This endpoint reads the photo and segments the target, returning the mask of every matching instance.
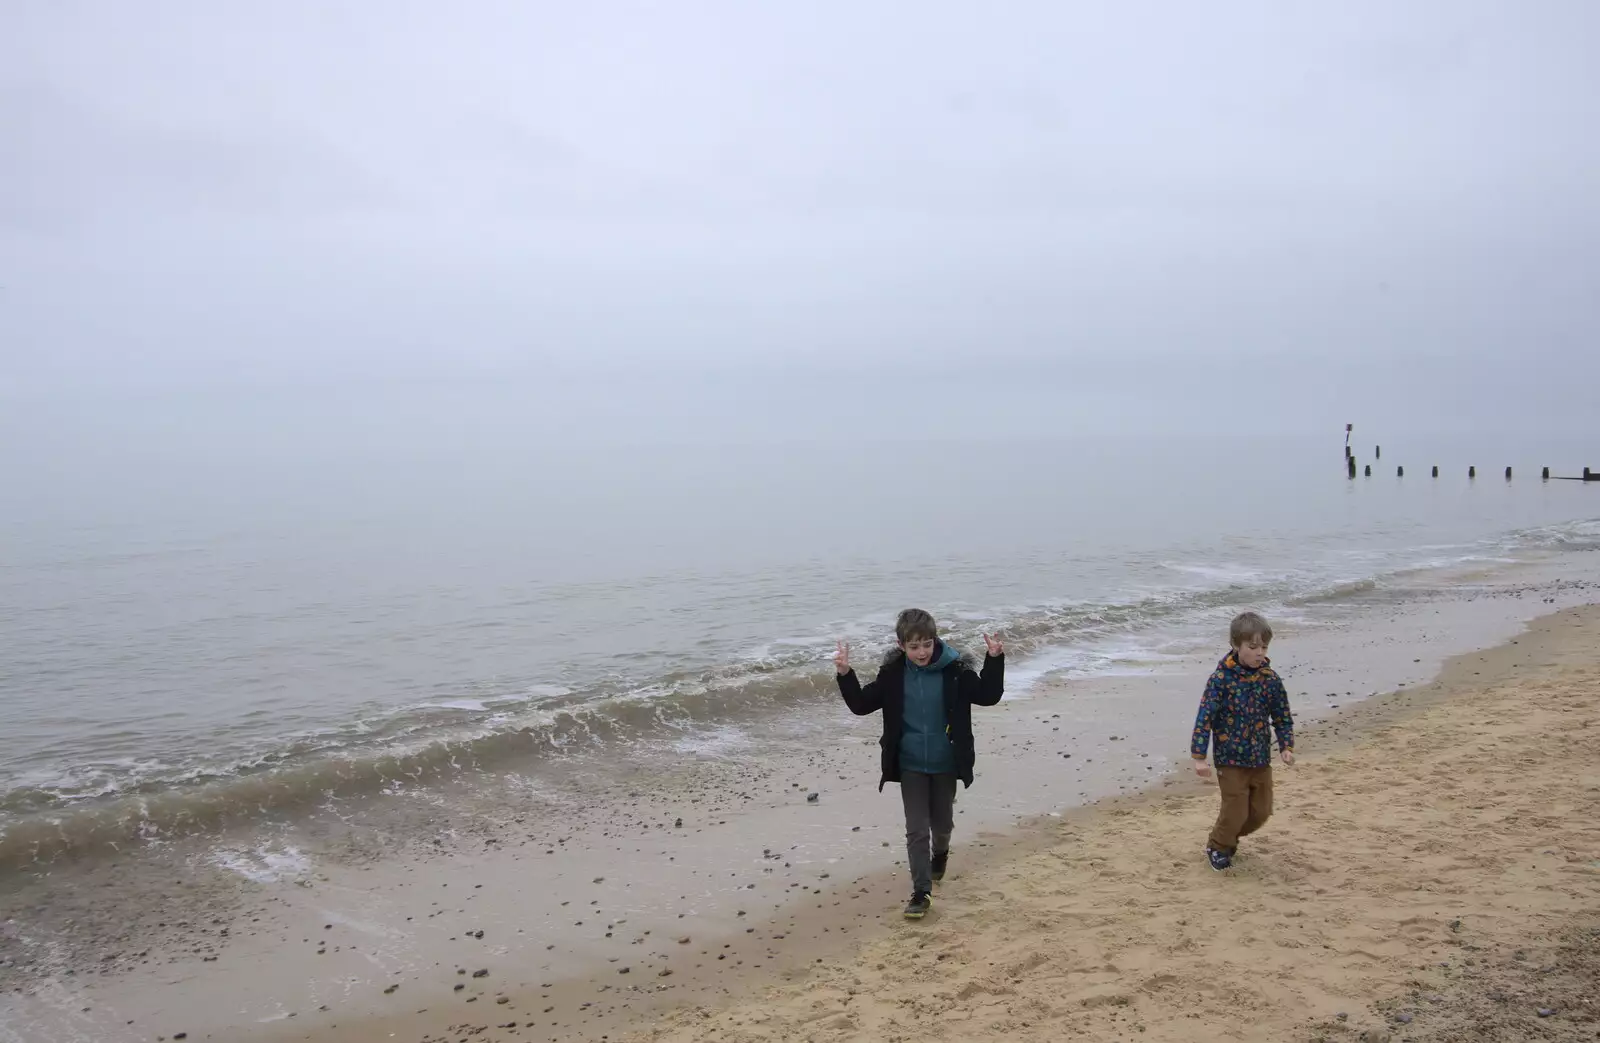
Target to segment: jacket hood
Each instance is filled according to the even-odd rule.
[[[1233,673],[1256,673],[1270,668],[1271,662],[1270,657],[1264,657],[1261,666],[1253,670],[1245,667],[1239,662],[1234,651],[1230,649],[1219,662],[1217,669]]]
[[[943,670],[953,663],[959,663],[965,668],[976,669],[974,660],[969,654],[945,642],[941,638],[928,667],[920,669]],[[896,645],[888,651],[883,660],[883,666],[912,666],[903,651]]]

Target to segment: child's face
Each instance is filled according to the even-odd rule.
[[[1237,659],[1241,665],[1248,669],[1257,669],[1265,662],[1267,654],[1267,644],[1258,637],[1253,637],[1248,639],[1234,650]]]
[[[933,655],[937,642],[932,638],[915,638],[907,642],[897,642],[899,646],[905,653],[908,659],[917,666],[927,666]]]

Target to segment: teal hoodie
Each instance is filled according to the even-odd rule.
[[[931,774],[955,772],[954,751],[948,736],[944,696],[943,670],[961,657],[958,651],[941,641],[927,667],[920,667],[906,659],[904,676],[904,710],[899,752],[901,770]]]

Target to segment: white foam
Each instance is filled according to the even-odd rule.
[[[310,859],[297,848],[291,846],[275,850],[260,846],[250,851],[222,849],[215,852],[211,860],[213,864],[257,883],[267,883],[301,879],[309,875],[312,865]]]
[[[484,702],[478,700],[464,699],[452,699],[423,704],[423,708],[434,709],[449,709],[473,712],[485,711],[488,707]]]
[[[742,729],[725,726],[709,731],[696,732],[682,736],[673,743],[674,749],[687,754],[711,757],[725,757],[748,748],[751,744],[750,736]]]
[[[1007,666],[1007,699],[1028,699],[1046,679],[1059,676],[1104,677],[1147,676],[1157,672],[1165,663],[1187,663],[1189,656],[1187,650],[1163,651],[1145,643],[1120,643],[1049,649],[1022,659],[1014,666]],[[1171,637],[1151,637],[1165,645],[1172,645]]]
[[[1259,571],[1232,564],[1215,565],[1189,564],[1169,561],[1162,561],[1161,566],[1169,570],[1192,575],[1226,585],[1232,585],[1256,582],[1263,578]]]

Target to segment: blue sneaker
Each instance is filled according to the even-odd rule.
[[[1219,872],[1229,869],[1232,864],[1232,857],[1226,852],[1207,847],[1207,856],[1212,869]]]

